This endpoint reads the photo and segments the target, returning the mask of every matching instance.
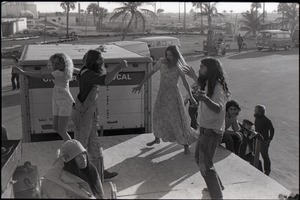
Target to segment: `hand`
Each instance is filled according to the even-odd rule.
[[[142,86],[143,85],[139,85],[139,86],[133,88],[132,91],[135,95],[136,92],[140,93]]]
[[[236,135],[239,139],[241,142],[243,140],[243,136],[242,133],[238,132],[236,132]]]
[[[193,105],[197,105],[197,102],[194,97],[191,97],[190,100]]]
[[[187,75],[192,78],[196,76],[196,74],[193,68],[189,66],[185,66],[183,69],[183,72]]]
[[[194,94],[194,98],[198,101],[205,101],[209,98],[208,97],[205,92],[206,91],[200,90],[198,91]]]
[[[128,68],[128,65],[126,60],[123,60],[121,64],[121,68],[123,69],[124,68]]]

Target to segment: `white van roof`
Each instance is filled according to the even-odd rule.
[[[37,45],[27,45],[24,49],[21,57],[19,61],[22,65],[33,64],[46,65],[50,56],[56,53],[65,53],[70,56],[75,64],[82,64],[82,59],[84,55],[87,51],[91,49],[95,49],[99,47],[99,45],[85,45],[61,44],[57,44],[43,45],[39,44]],[[105,63],[117,63],[125,59],[129,62],[152,62],[151,58],[140,55],[131,51],[125,49],[116,45],[103,45],[104,49],[102,53]]]
[[[173,40],[176,39],[174,40],[179,40],[179,39],[175,37],[165,36],[154,36],[152,37],[143,37],[134,39],[134,41],[152,41],[161,40],[165,40],[169,39]]]

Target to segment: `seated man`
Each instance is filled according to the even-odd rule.
[[[239,155],[239,151],[242,139],[243,139],[242,135],[239,131],[238,118],[237,118],[241,109],[240,108],[238,103],[234,100],[231,100],[226,103],[225,126],[225,131],[222,139],[222,143],[225,143],[225,147],[236,154]],[[229,130],[230,127],[233,130]]]
[[[257,133],[254,130],[253,125],[254,125],[250,120],[244,119],[242,124],[240,132],[243,134],[243,138],[242,143],[240,147],[240,152],[239,156],[246,161],[247,161],[252,165],[254,165],[255,147],[255,137]],[[259,163],[259,168],[262,172],[262,164],[260,160]]]

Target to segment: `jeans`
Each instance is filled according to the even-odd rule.
[[[229,151],[236,153],[234,154],[239,155],[240,153],[241,141],[238,137],[234,135],[226,134],[226,130],[224,134],[223,133],[223,138],[221,143],[225,143],[225,145],[226,149],[231,150]]]
[[[98,134],[97,130],[98,128],[98,122],[99,120],[97,104],[98,88],[94,87],[90,92],[84,103],[81,103],[77,97],[75,101],[75,105],[73,105],[71,117],[74,123],[75,127],[74,133],[74,138],[79,141],[80,141],[84,148],[86,148],[88,152],[91,156],[93,162],[101,157],[100,152],[100,146]]]
[[[208,188],[210,195],[212,199],[223,199],[222,190],[223,186],[221,181],[214,167],[213,163],[213,159],[216,152],[217,147],[220,145],[222,139],[222,135],[220,134],[215,133],[212,129],[208,129],[201,127],[200,128],[200,134],[196,145],[195,154],[195,158],[196,162],[200,169],[200,172],[204,179]]]
[[[269,175],[271,171],[271,163],[268,152],[269,146],[263,143],[261,143],[260,152],[263,159],[264,165],[264,173],[267,175]]]

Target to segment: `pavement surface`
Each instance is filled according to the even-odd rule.
[[[299,193],[299,172],[295,174],[294,169],[299,169],[298,161],[292,158],[292,155],[299,155],[299,135],[295,127],[299,127],[299,115],[294,115],[297,109],[292,110],[289,108],[293,105],[297,106],[299,102],[299,96],[291,91],[298,91],[299,87],[299,67],[287,60],[291,56],[284,52],[264,53],[270,56],[261,61],[260,58],[263,54],[258,54],[252,51],[248,45],[248,50],[240,54],[237,54],[237,49],[233,49],[225,56],[218,56],[227,67],[226,71],[230,73],[230,78],[233,82],[230,86],[234,89],[235,94],[240,93],[253,94],[249,96],[254,100],[249,101],[249,97],[238,97],[243,103],[243,108],[242,117],[246,117],[252,114],[252,104],[260,100],[255,100],[253,89],[260,89],[256,95],[261,99],[267,99],[272,97],[272,101],[265,101],[269,108],[278,108],[268,111],[276,119],[276,123],[279,128],[275,135],[274,141],[272,145],[271,159],[275,158],[278,154],[277,162],[272,162],[274,170],[270,176],[295,193]],[[6,125],[8,132],[13,134],[10,135],[10,139],[18,139],[22,138],[22,127],[19,90],[11,91],[10,76],[12,62],[2,58],[2,124]],[[194,60],[193,66],[198,66],[198,61],[204,55],[200,52],[195,52],[201,43],[201,38],[196,41],[188,43],[185,51],[183,47],[183,53],[190,62]],[[249,85],[246,74],[251,74],[251,77],[256,77],[257,79]],[[261,72],[265,77],[261,77],[258,75],[254,75],[254,71]],[[295,149],[291,142],[298,141],[298,148]],[[288,92],[274,93],[275,88]],[[234,77],[239,77],[239,80],[246,80],[234,83]],[[289,119],[285,119],[284,116],[294,116],[297,118]],[[289,133],[289,137],[285,137],[278,133]],[[294,77],[298,75],[298,82],[294,82]],[[270,76],[273,69],[276,72],[274,76]],[[268,84],[261,82],[261,79],[266,79]],[[235,60],[234,65],[228,60]],[[298,51],[298,64],[299,62],[299,49]],[[234,70],[238,67],[242,68],[239,70]],[[280,113],[286,113],[282,117]],[[278,150],[284,148],[283,152]],[[155,91],[152,97],[155,98]],[[291,87],[282,87],[289,85]],[[279,66],[286,66],[285,68]],[[246,116],[244,113],[248,113]]]

